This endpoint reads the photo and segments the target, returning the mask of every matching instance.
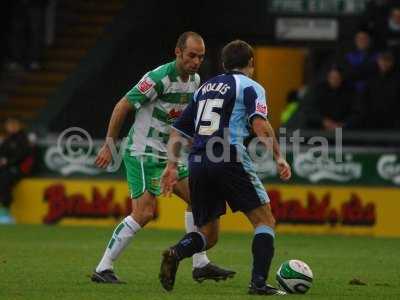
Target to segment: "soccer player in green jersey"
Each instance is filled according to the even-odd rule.
[[[123,283],[113,272],[113,263],[134,237],[137,232],[152,220],[156,204],[156,197],[160,195],[160,178],[167,161],[167,153],[166,144],[169,138],[170,126],[185,108],[200,83],[200,78],[197,72],[204,58],[205,48],[202,37],[194,32],[185,32],[179,37],[175,48],[176,60],[161,66],[145,74],[141,80],[116,104],[109,123],[107,134],[107,140],[116,141],[128,111],[135,110],[135,121],[129,132],[127,148],[124,152],[124,162],[126,167],[127,179],[132,200],[132,213],[124,219],[115,229],[102,258],[91,278],[93,282],[110,283]],[[218,280],[233,277],[236,272],[223,269],[211,263],[204,251],[193,256],[193,279],[200,282],[206,279]],[[183,164],[179,166],[178,182],[173,191],[189,205],[185,215],[185,226],[187,232],[197,231],[190,207],[187,167]],[[109,165],[112,159],[112,152],[107,141],[100,150],[95,162],[98,167],[105,168]]]

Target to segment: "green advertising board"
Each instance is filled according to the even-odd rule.
[[[301,149],[295,156],[291,150],[287,154],[287,160],[292,165],[293,176],[290,183],[320,185],[340,185],[385,186],[400,187],[400,153],[395,151],[380,150],[368,151],[364,148],[357,149],[344,147],[340,154],[330,153],[324,156],[312,149]],[[95,156],[99,149],[99,145],[94,145],[88,153],[87,146],[78,147],[74,150],[67,151],[53,144],[43,144],[39,144],[38,161],[36,171],[37,176],[48,177],[89,178],[109,178],[121,179],[125,178],[125,169],[120,155],[108,170],[98,169],[94,164]],[[253,158],[255,167],[260,178],[266,183],[279,183],[275,162],[267,157],[263,158],[263,153],[258,152],[257,156]]]

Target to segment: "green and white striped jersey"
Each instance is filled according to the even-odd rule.
[[[198,74],[189,76],[189,80],[183,82],[178,73],[176,66],[176,61],[172,61],[157,68],[145,74],[141,80],[126,94],[126,98],[135,108],[135,121],[129,132],[128,139],[128,150],[132,156],[143,155],[150,155],[162,158],[167,158],[166,147],[170,132],[170,126],[180,115],[194,94],[200,83],[200,78]]]

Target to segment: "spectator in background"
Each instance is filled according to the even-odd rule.
[[[391,52],[384,52],[378,55],[378,68],[379,72],[367,83],[365,90],[360,97],[356,114],[351,118],[346,127],[360,129],[382,129],[391,130],[400,129],[400,121],[399,117],[400,105],[400,75],[395,71],[394,64],[395,64],[394,57]]]
[[[344,82],[342,70],[336,66],[331,68],[328,72],[325,80],[313,87],[311,87],[305,96],[301,105],[301,113],[303,120],[304,128],[315,129],[332,130],[343,126],[343,125],[351,115],[354,104],[355,96],[354,90]]]
[[[36,70],[40,69],[40,63],[39,63],[44,43],[44,19],[45,9],[47,5],[47,0],[14,0],[12,3],[10,30],[8,44],[8,57],[9,61],[7,66],[10,71],[22,70],[25,67],[30,70]]]
[[[302,128],[304,127],[303,120],[300,108],[300,104],[303,100],[305,95],[307,92],[307,86],[303,86],[303,87],[289,91],[286,100],[286,104],[281,115],[281,123],[283,127],[294,129]]]
[[[399,67],[398,63],[400,60],[400,6],[392,9],[391,12],[390,17],[388,21],[386,33],[386,43],[389,50],[394,54],[395,58],[395,62],[397,62],[397,70],[399,70],[400,65]]]
[[[0,224],[10,223],[14,223],[14,219],[10,214],[9,209],[12,202],[12,188],[23,176],[29,174],[32,168],[34,160],[34,153],[32,144],[30,142],[21,122],[17,119],[11,118],[5,121],[5,137],[3,141],[0,145]]]
[[[400,45],[400,6],[392,8],[388,19],[387,22],[385,30],[384,35],[386,42],[386,46],[390,48],[392,47],[396,47]]]
[[[380,18],[376,21],[372,30],[373,34],[377,47],[381,52],[387,49],[391,50],[395,54],[399,51],[400,47],[400,1],[396,1],[398,6],[392,6],[384,16]]]
[[[359,93],[360,93],[364,90],[367,80],[376,72],[377,68],[376,60],[377,62],[378,53],[373,50],[371,39],[369,32],[361,30],[355,34],[354,39],[354,50],[351,51],[345,54],[344,61],[345,70],[346,78],[351,86]]]

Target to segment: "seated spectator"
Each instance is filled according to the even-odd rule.
[[[32,168],[34,159],[33,147],[29,141],[26,133],[23,129],[22,123],[18,119],[9,118],[5,124],[5,137],[3,141],[0,145],[0,224],[14,223],[14,219],[10,214],[9,209],[12,202],[12,188],[23,176],[29,174]]]
[[[396,64],[397,64],[396,68],[399,72],[400,68],[400,64],[399,66],[400,58],[400,7],[397,7],[392,9],[391,14],[388,25],[387,33],[386,37],[387,45],[390,50],[394,55]]]
[[[374,39],[378,49],[381,51],[388,49],[394,53],[400,49],[400,6],[391,6],[390,10],[383,16],[376,21],[372,30]],[[400,5],[400,3],[397,2],[397,5]]]
[[[398,116],[400,109],[400,77],[394,68],[394,55],[390,52],[384,52],[378,55],[378,68],[379,72],[372,78],[367,83],[365,90],[360,96],[358,103],[358,108],[356,113],[349,121],[346,127],[350,128],[365,129],[385,129],[389,130],[400,129],[400,120]]]
[[[396,47],[400,45],[400,7],[394,7],[391,11],[390,16],[387,22],[386,32],[385,33],[386,43],[389,48],[394,47]]]
[[[371,38],[369,32],[360,30],[355,34],[354,41],[354,50],[351,51],[345,54],[344,61],[345,71],[348,82],[359,94],[364,90],[366,82],[376,71],[377,67],[376,63],[378,55],[372,48]]]
[[[304,120],[303,124],[305,124],[304,128],[331,130],[344,126],[343,125],[351,115],[355,98],[355,93],[353,89],[343,81],[343,72],[338,68],[334,67],[329,70],[324,81],[309,89],[309,90],[305,96],[300,108],[302,117]]]

